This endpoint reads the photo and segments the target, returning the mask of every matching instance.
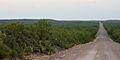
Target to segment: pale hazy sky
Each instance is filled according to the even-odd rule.
[[[0,18],[45,18],[62,19],[110,19],[114,18],[115,19],[120,18],[120,0],[0,0]]]

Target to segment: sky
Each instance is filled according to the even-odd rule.
[[[79,19],[120,19],[120,0],[0,0],[0,19],[12,19],[10,18],[14,19],[18,18],[22,19],[26,18],[25,19],[31,18],[35,19],[33,18],[40,18],[44,19],[42,18],[58,19],[72,19],[70,20]]]

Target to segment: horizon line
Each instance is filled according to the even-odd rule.
[[[112,18],[104,19],[61,19],[49,18],[0,18],[0,20],[15,20],[20,19],[18,20],[27,19],[25,20],[30,19],[47,19],[56,20],[61,21],[59,20],[72,21],[77,21],[75,20],[80,21],[95,21],[93,20],[98,21],[102,20],[100,21],[112,20],[120,20],[120,19],[116,18]]]

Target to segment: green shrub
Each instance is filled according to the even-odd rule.
[[[0,40],[0,56],[1,58],[18,57],[22,59],[25,57],[23,56],[36,52],[46,54],[51,54],[61,50],[67,49],[79,44],[82,44],[87,43],[91,41],[95,38],[96,33],[98,29],[98,23],[94,23],[94,24],[90,22],[91,23],[86,22],[86,25],[84,21],[84,24],[81,24],[77,22],[74,22],[78,24],[69,23],[63,24],[62,25],[58,24],[59,25],[52,23],[51,25],[47,20],[43,19],[36,23],[30,25],[26,25],[20,22],[8,24],[0,26],[1,31]]]
[[[7,59],[6,60],[8,59],[6,58],[9,58],[11,54],[11,52],[12,52],[10,48],[3,43],[3,40],[5,36],[4,35],[1,31],[0,33],[0,58],[3,58],[3,60]]]
[[[119,25],[120,21],[107,21],[103,23],[105,24],[104,25],[107,31],[110,36],[115,42],[120,43],[120,23]]]

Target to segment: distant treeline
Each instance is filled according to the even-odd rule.
[[[5,60],[14,58],[19,58],[24,59],[24,56],[29,55],[29,54],[37,52],[43,54],[51,54],[61,50],[67,49],[79,44],[82,44],[87,43],[91,41],[95,38],[96,33],[98,29],[98,22],[92,21],[87,22],[75,21],[65,22],[48,20],[44,19],[43,19],[38,22],[31,24],[27,25],[20,22],[5,24],[0,25],[0,59]]]
[[[23,23],[24,24],[31,24],[39,22],[39,21],[43,19],[0,19],[0,24],[5,24],[14,23],[18,22],[18,21]],[[73,23],[73,22],[75,23],[86,22],[84,21],[76,21],[78,20],[74,21],[75,20],[71,21],[67,21],[61,20],[63,21],[57,21],[53,19],[45,19],[49,21],[48,22],[52,23],[50,22],[54,23],[61,24],[67,23],[67,25]],[[91,21],[85,21],[88,22],[93,22]],[[94,22],[95,22],[95,21],[94,20]]]

